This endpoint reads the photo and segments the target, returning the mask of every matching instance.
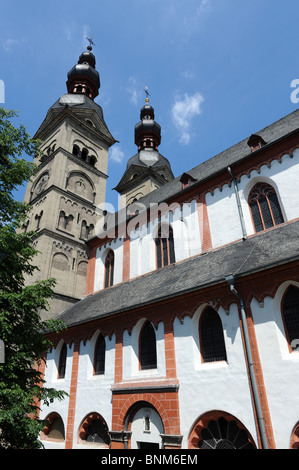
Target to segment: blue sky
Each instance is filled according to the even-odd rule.
[[[67,73],[87,46],[86,36],[92,35],[96,45],[93,49],[101,79],[101,89],[96,101],[102,106],[105,119],[112,134],[119,142],[111,149],[108,168],[107,201],[117,206],[117,194],[113,190],[124,172],[127,160],[137,152],[134,142],[134,126],[139,120],[139,114],[145,98],[144,87],[149,86],[150,104],[154,107],[156,121],[162,126],[162,140],[159,152],[170,160],[175,177],[179,175],[295,110],[299,105],[291,100],[293,80],[299,79],[298,60],[298,28],[299,0],[90,0],[86,2],[76,0],[22,1],[1,1],[0,34],[0,78],[5,84],[5,107],[18,110],[20,119],[31,135],[35,133],[45,116],[48,109],[66,90]],[[21,200],[25,191],[22,187],[15,195]]]

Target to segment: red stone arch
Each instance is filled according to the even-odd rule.
[[[163,405],[154,395],[147,393],[143,394],[137,394],[128,398],[122,407],[118,417],[117,426],[116,430],[122,430],[126,427],[130,427],[130,424],[134,416],[134,409],[136,408],[131,408],[139,402],[141,407],[147,406],[149,405],[154,408],[157,413],[159,414],[163,424],[165,434],[178,434],[177,429],[174,430],[166,409]],[[136,410],[139,408],[137,405]],[[132,416],[129,415],[132,413]]]
[[[96,412],[92,412],[85,416],[85,417],[82,421],[79,427],[78,434],[78,441],[79,443],[83,443],[85,441],[88,431],[89,426],[93,423],[97,421],[100,421],[110,442],[110,438],[108,426],[106,422],[102,416],[98,413]],[[106,443],[107,447],[108,445],[108,440]]]
[[[239,429],[247,433],[248,443],[252,448],[256,448],[255,442],[250,434],[244,425],[234,416],[226,412],[218,410],[212,410],[199,417],[193,426],[189,435],[188,442],[188,449],[198,449],[202,431],[208,428],[210,421],[218,422],[219,418],[223,418],[227,421],[230,422],[234,421]]]
[[[299,449],[299,423],[298,421],[294,428],[292,434],[290,444],[290,449]]]

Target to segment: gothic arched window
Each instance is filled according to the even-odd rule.
[[[60,354],[58,372],[58,378],[61,379],[65,377],[66,366],[67,354],[67,347],[65,343],[62,347]]]
[[[105,288],[113,286],[114,263],[114,254],[113,250],[109,250],[109,251],[106,257],[105,264],[105,283],[104,281]]]
[[[140,336],[140,362],[141,370],[154,369],[158,368],[157,367],[156,340],[155,332],[152,324],[148,320],[143,327]]]
[[[105,345],[105,341],[104,337],[100,334],[97,340],[95,348],[94,365],[94,375],[101,375],[105,373],[105,349],[106,349]]]
[[[283,320],[285,326],[287,339],[289,343],[291,350],[297,349],[299,345],[299,288],[295,286],[290,286],[287,291],[284,297],[282,307]]]
[[[168,225],[162,225],[159,229],[157,234],[156,245],[157,268],[160,268],[176,262],[175,261],[174,241],[172,228]]]
[[[266,183],[260,182],[255,185],[252,189],[249,195],[248,201],[251,211],[253,221],[256,232],[259,232],[284,222],[282,214],[277,195],[273,187]]]
[[[201,353],[203,362],[227,361],[226,352],[223,331],[222,323],[220,318],[217,312],[212,308],[208,306],[203,313],[200,320],[199,330]]]

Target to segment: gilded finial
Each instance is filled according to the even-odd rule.
[[[146,85],[144,90],[146,95],[146,97],[145,102],[148,103],[149,103],[149,98],[148,98],[150,95],[148,91],[148,87]]]
[[[91,35],[90,38],[86,37],[86,38],[89,42],[89,46],[87,48],[88,50],[92,50],[92,49],[91,45],[95,45],[95,42],[94,44],[93,40]]]

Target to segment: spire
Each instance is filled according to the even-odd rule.
[[[93,53],[91,44],[94,44],[92,38],[88,39],[90,44],[87,47],[87,51],[84,51],[80,56],[77,64],[69,71],[67,75],[68,79],[66,83],[67,87],[68,94],[82,94],[86,95],[93,100],[99,94],[100,82],[99,74],[95,68],[96,61]]]
[[[135,129],[135,143],[138,147],[138,152],[144,149],[148,149],[157,150],[161,142],[161,127],[155,120],[154,108],[149,104],[149,97],[150,95],[146,86],[145,89],[146,97],[145,102],[146,104],[141,108],[140,113],[140,122],[136,124]]]

